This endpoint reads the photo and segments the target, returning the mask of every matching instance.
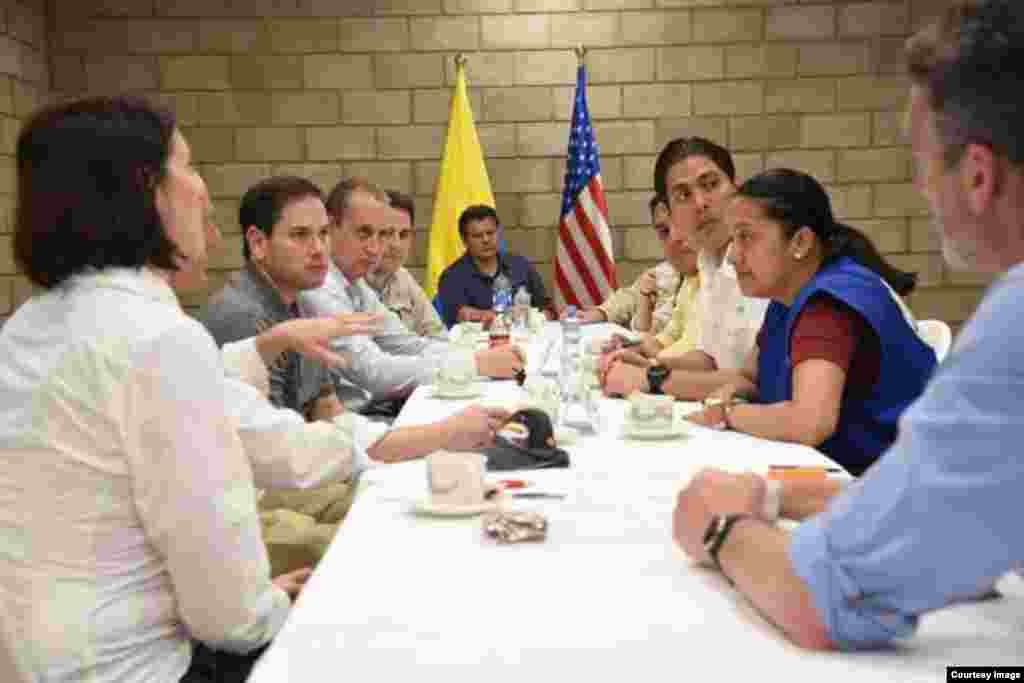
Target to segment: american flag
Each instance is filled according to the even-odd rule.
[[[600,304],[617,286],[611,235],[608,223],[608,212],[601,179],[598,146],[594,138],[586,97],[586,67],[581,64],[578,69],[577,82],[568,148],[568,153],[555,264],[555,279],[561,304],[571,304],[580,307]]]

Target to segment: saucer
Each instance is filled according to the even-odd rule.
[[[554,436],[557,446],[566,446],[571,445],[579,439],[579,432],[575,429],[564,427],[562,428],[554,429]]]
[[[478,397],[483,393],[483,389],[477,381],[460,388],[452,387],[442,387],[438,385],[434,385],[432,393],[432,398],[451,399],[465,399]]]
[[[428,498],[414,500],[413,511],[417,514],[428,516],[449,517],[463,517],[474,516],[497,509],[499,501],[489,500],[478,503],[466,505],[444,504],[434,502]]]
[[[664,430],[638,429],[627,422],[623,424],[622,435],[625,439],[646,440],[662,440],[675,439],[684,435],[687,430],[684,425],[677,423],[673,424],[669,429]]]

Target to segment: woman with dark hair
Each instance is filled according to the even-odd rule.
[[[803,443],[814,446],[855,474],[860,474],[895,440],[898,417],[920,395],[936,364],[935,353],[918,337],[913,320],[899,298],[914,289],[915,276],[890,266],[861,232],[835,221],[827,194],[817,180],[796,170],[781,169],[764,172],[745,182],[725,208],[725,219],[733,234],[732,258],[742,291],[748,296],[772,300],[746,366],[705,401],[706,409],[690,419],[709,426],[718,424],[768,439]],[[737,405],[737,399],[753,400],[751,405]]]
[[[209,195],[171,114],[133,97],[85,99],[43,110],[28,120],[17,141],[18,199],[14,253],[25,274],[43,290],[23,304],[0,331],[0,547],[0,607],[32,675],[50,681],[200,682],[244,679],[256,655],[280,628],[308,569],[271,579],[256,508],[252,469],[240,442],[238,421],[225,409],[228,381],[219,351],[207,332],[181,310],[171,285],[202,282],[208,239],[215,236]],[[289,339],[271,330],[253,342],[258,358],[273,359],[282,351],[303,349],[316,336],[319,349],[344,326],[341,320],[331,333]],[[287,329],[313,331],[321,321],[300,321]]]

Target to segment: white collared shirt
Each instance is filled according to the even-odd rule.
[[[272,584],[256,508],[252,469],[224,398],[230,392],[218,348],[203,327],[182,312],[170,287],[150,270],[114,269],[76,277],[66,285],[33,297],[17,311],[0,332],[0,598],[9,628],[32,672],[45,681],[125,681],[177,683],[190,663],[192,637],[221,650],[244,652],[268,642],[282,625],[291,604],[286,594]]]
[[[226,344],[222,348],[222,359],[228,376],[225,383],[225,407],[237,423],[240,437],[252,470],[255,483],[259,488],[307,488],[321,486],[349,479],[376,465],[368,456],[367,451],[387,431],[387,426],[351,412],[345,412],[327,421],[308,422],[295,411],[274,407],[267,398],[270,391],[269,370],[256,349],[254,337],[240,341]]]
[[[350,410],[356,410],[366,403],[369,398],[386,398],[407,393],[419,385],[432,382],[437,369],[450,347],[447,343],[422,337],[409,331],[395,313],[382,304],[378,296],[362,278],[352,282],[331,262],[325,284],[318,289],[302,292],[299,296],[300,303],[313,315],[325,316],[361,312],[379,314],[383,317],[380,330],[371,336],[353,336],[338,338],[332,342],[332,348],[348,360],[347,366],[335,372],[340,380],[336,383],[339,397]]]
[[[700,320],[696,348],[713,358],[719,370],[734,370],[743,368],[749,354],[754,347],[769,303],[769,299],[757,299],[744,296],[740,289],[735,269],[729,261],[731,244],[720,264],[711,256],[702,251],[698,256],[700,287],[697,298],[697,309]]]

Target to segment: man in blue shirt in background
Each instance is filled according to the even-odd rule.
[[[1024,541],[1019,522],[1020,497],[1024,486],[1024,402],[1024,180],[1024,4],[1017,0],[959,0],[934,24],[907,42],[911,81],[909,122],[918,186],[928,201],[948,263],[1000,274],[920,399],[903,414],[898,440],[862,478],[837,495],[833,484],[803,485],[802,495],[783,487],[782,510],[807,519],[790,534],[766,521],[766,481],[755,475],[702,470],[679,495],[674,518],[674,538],[693,558],[716,565],[761,611],[799,645],[817,649],[875,647],[913,633],[921,614],[988,593],[1002,575],[1024,567]]]
[[[466,249],[464,255],[450,265],[441,275],[438,286],[438,293],[443,307],[442,318],[449,328],[461,321],[479,321],[488,324],[493,318],[493,286],[500,272],[508,278],[513,293],[523,286],[531,297],[531,307],[544,310],[550,319],[554,317],[551,301],[546,292],[542,277],[526,258],[516,254],[502,253],[499,247],[499,220],[494,208],[483,205],[469,206],[459,217],[459,232]]]

